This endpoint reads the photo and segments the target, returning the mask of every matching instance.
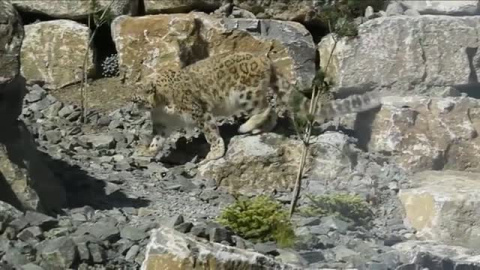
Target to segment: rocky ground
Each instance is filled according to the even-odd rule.
[[[371,227],[359,227],[334,217],[313,218],[295,217],[297,239],[293,249],[280,249],[273,243],[254,244],[233,234],[227,229],[215,223],[214,219],[223,207],[234,201],[233,197],[221,188],[215,189],[216,182],[196,176],[195,162],[187,162],[192,156],[178,155],[164,163],[137,156],[135,152],[139,145],[148,141],[149,124],[147,115],[138,111],[131,103],[110,112],[96,113],[92,111],[88,116],[88,125],[79,124],[80,112],[78,107],[60,101],[37,85],[33,85],[25,98],[22,116],[53,171],[65,184],[68,194],[68,207],[55,218],[32,212],[22,215],[15,211],[2,211],[0,223],[0,259],[3,263],[2,269],[139,269],[144,259],[150,230],[162,225],[212,241],[244,248],[249,248],[303,268],[319,269],[324,267],[335,268],[355,267],[359,269],[393,269],[405,262],[403,252],[391,246],[414,238],[414,231],[403,226],[402,211],[396,198],[398,186],[406,183],[384,180],[378,188],[376,203],[371,204],[376,216]],[[288,203],[289,193],[278,193],[274,195],[283,203]],[[201,138],[197,138],[194,145],[205,144]],[[354,179],[349,188],[358,186]],[[434,264],[439,262],[420,262],[420,264]],[[184,165],[174,164],[176,160]]]

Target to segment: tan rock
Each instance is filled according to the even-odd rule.
[[[68,20],[56,20],[27,25],[25,28],[25,37],[22,44],[21,55],[21,73],[29,82],[40,82],[45,83],[44,88],[54,89],[63,87],[78,82],[82,79],[82,74],[83,64],[89,39],[90,31],[87,26]],[[90,75],[94,70],[94,66],[92,60],[92,53],[91,49],[87,59],[87,71]]]
[[[24,30],[19,16],[14,7],[7,1],[0,1],[0,38],[0,62],[0,83],[3,83],[12,79],[19,74],[20,65],[19,60],[20,51],[22,40],[24,36]]]
[[[221,244],[202,241],[198,240],[191,236],[183,234],[167,227],[162,227],[153,231],[150,242],[147,247],[145,258],[141,268],[143,270],[181,270],[185,269],[200,270],[229,270],[252,269],[301,269],[285,264],[283,264],[261,254],[255,252],[227,246]]]
[[[298,23],[267,20],[237,19],[220,19],[208,16],[203,13],[190,13],[188,14],[159,15],[139,17],[119,16],[112,24],[112,34],[118,52],[120,69],[125,79],[134,81],[149,76],[155,76],[165,67],[183,67],[212,55],[221,53],[239,51],[256,52],[269,55],[278,70],[287,77],[298,76],[298,81],[302,87],[310,85],[315,73],[315,47],[312,37],[306,29]]]
[[[171,13],[182,13],[191,11],[197,9],[204,11],[208,10],[212,10],[218,8],[228,1],[224,0],[144,0],[145,10],[146,14]]]
[[[18,9],[25,12],[47,15],[55,18],[76,19],[86,18],[90,14],[103,12],[105,8],[110,7],[109,16],[130,15],[136,15],[138,12],[138,0],[115,0],[110,6],[111,0],[56,0],[54,5],[51,1],[35,1],[15,0],[11,0],[12,4]]]
[[[387,89],[397,94],[404,93],[436,91],[431,87],[450,86],[475,87],[476,80],[472,79],[471,74],[479,74],[480,67],[472,65],[472,61],[480,56],[480,51],[473,49],[480,46],[479,38],[480,16],[463,17],[426,15],[414,17],[410,16],[403,16],[383,17],[367,21],[359,26],[359,36],[352,39],[340,39],[334,52],[330,66],[327,71],[327,77],[337,85],[339,91],[346,91],[371,89],[376,88]],[[326,66],[334,43],[333,37],[330,35],[323,38],[319,44],[320,64],[323,70]]]
[[[400,191],[399,196],[406,212],[406,221],[418,231],[417,236],[427,239],[439,241],[445,244],[454,245],[477,249],[480,248],[480,198],[478,191],[480,188],[480,174],[467,172],[453,171],[425,171],[414,175],[411,181],[414,187]]]
[[[224,187],[231,192],[254,193],[270,192],[274,190],[281,191],[287,191],[293,189],[302,152],[302,142],[279,134],[271,133],[267,133],[256,136],[236,136],[231,139],[227,147],[226,155],[221,159],[209,162],[199,167],[199,172],[202,177],[215,180],[218,185]],[[310,150],[307,161],[303,182],[304,193],[320,194],[328,188],[334,187],[339,190],[348,190],[353,188],[363,193],[369,193],[373,179],[383,178],[382,174],[389,171],[389,182],[393,175],[399,174],[386,164],[380,165],[368,160],[349,138],[345,135],[337,132],[327,132],[319,136],[312,136]]]
[[[388,153],[402,168],[413,172],[432,169],[437,170],[444,169],[480,171],[480,139],[478,135],[480,130],[480,103],[477,99],[462,97],[430,98],[418,96],[404,97],[391,96],[383,99],[383,104],[379,112],[371,118],[365,118],[358,119],[355,127],[360,137],[360,144],[366,146],[370,151]]]

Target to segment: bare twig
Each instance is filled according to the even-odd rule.
[[[93,40],[97,32],[98,27],[99,27],[104,23],[104,19],[107,12],[116,0],[112,0],[109,4],[103,11],[99,19],[100,23],[95,28],[90,37],[88,41],[86,50],[83,61],[82,68],[82,78],[80,87],[80,91],[81,97],[80,96],[81,110],[81,122],[84,123],[86,122],[87,114],[87,97],[88,75],[88,58]],[[91,26],[92,14],[95,13],[95,9],[94,5],[90,5],[90,11],[88,17],[88,27],[90,30]],[[95,0],[94,0],[90,0],[93,4]]]
[[[296,207],[299,197],[307,159],[310,147],[310,143],[311,133],[314,123],[314,117],[308,117],[308,120],[302,140],[303,142],[301,159],[296,176],[294,191],[292,195],[289,216],[292,217]],[[317,107],[318,102],[319,94],[317,94],[318,90],[318,85],[313,85],[312,92],[311,100],[309,110],[309,116],[314,115],[317,110],[316,105]],[[334,41],[334,44],[329,56],[325,69],[325,75],[330,65],[332,57],[338,41],[336,37],[332,34],[332,37]],[[330,22],[328,23],[329,26],[331,34],[332,30]],[[321,87],[326,87],[322,85]],[[296,128],[296,129],[298,133],[298,129]]]

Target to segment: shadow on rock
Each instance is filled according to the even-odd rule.
[[[136,208],[149,206],[149,201],[141,198],[130,198],[126,196],[115,183],[114,179],[109,181],[98,179],[90,175],[83,169],[76,165],[72,165],[62,160],[54,159],[47,154],[43,153],[43,156],[55,176],[63,182],[67,195],[67,208],[75,208],[88,205],[96,209],[103,210],[107,210],[115,208],[130,207]]]

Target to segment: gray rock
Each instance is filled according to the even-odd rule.
[[[166,226],[172,228],[184,222],[184,217],[181,215],[175,215],[167,220],[164,224],[164,226]]]
[[[128,251],[126,255],[125,256],[125,260],[129,261],[133,261],[137,255],[140,249],[140,246],[136,245],[133,245]]]
[[[50,240],[46,240],[40,243],[38,249],[38,255],[42,260],[41,266],[50,269],[67,269],[71,267],[78,257],[78,253],[77,248],[74,241],[69,237],[62,237]]]
[[[297,220],[296,222],[299,227],[307,226],[311,226],[318,225],[321,223],[321,219],[316,217],[308,217],[306,218],[302,218]]]
[[[223,241],[227,241],[227,242],[231,243],[232,239],[231,241],[232,232],[224,228],[218,227],[219,228],[215,227],[209,230],[209,239],[211,242],[215,242],[219,243]]]
[[[324,226],[331,229],[335,230],[340,233],[344,234],[346,233],[348,229],[352,224],[344,221],[334,216],[328,216],[326,217],[322,217],[321,220],[322,223],[321,226]]]
[[[29,263],[20,267],[21,270],[43,270],[45,269],[37,265],[32,263]]]
[[[420,12],[416,11],[418,10],[412,9],[407,9],[404,13],[404,15],[409,16],[414,16],[412,17],[421,16]]]
[[[30,103],[36,102],[46,97],[47,96],[47,92],[39,86],[36,84],[31,87],[30,87],[29,91],[27,95],[25,95],[24,100]]]
[[[119,238],[120,234],[120,232],[116,226],[111,223],[107,222],[96,222],[98,223],[90,224],[86,224],[81,226],[75,233],[75,235],[84,235],[89,234],[97,238],[98,240],[103,241],[107,240],[108,241],[114,241]]]
[[[353,250],[348,248],[344,246],[338,246],[333,249],[333,250],[335,254],[335,260],[340,261],[350,262],[351,261],[359,255],[358,253]]]
[[[71,105],[67,105],[69,106],[64,106],[63,108],[59,110],[58,115],[63,118],[65,118],[74,112],[74,107]]]
[[[30,226],[38,226],[44,230],[48,230],[56,226],[57,226],[58,222],[57,220],[51,217],[41,213],[32,211],[27,211],[24,217],[24,218]]]
[[[208,238],[207,227],[205,224],[199,224],[192,227],[190,233],[191,234],[197,237],[202,238]]]
[[[45,132],[45,135],[48,141],[53,144],[56,144],[62,141],[62,135],[60,130],[50,130]]]
[[[254,250],[262,254],[277,255],[279,254],[277,250],[277,246],[275,242],[267,242],[263,243],[258,243],[254,245]]]
[[[326,259],[321,251],[310,251],[308,252],[301,252],[300,255],[306,260],[308,264],[311,264],[323,261]]]
[[[103,248],[97,244],[95,243],[89,243],[88,246],[92,260],[95,264],[100,264],[104,262],[105,258],[105,252]]]
[[[63,108],[63,104],[62,103],[57,101],[48,107],[44,113],[46,117],[50,119],[58,116],[59,115],[59,111]]]
[[[78,249],[79,259],[82,261],[89,261],[90,259],[90,252],[86,242],[81,242],[83,243],[77,243],[77,251]]]
[[[37,226],[33,226],[35,227],[29,227],[21,231],[17,236],[17,238],[25,242],[27,242],[31,240],[41,240],[42,235],[43,237],[43,232],[41,228]]]
[[[374,10],[372,6],[368,6],[365,11],[364,16],[365,18],[370,19],[374,16]]]
[[[130,226],[126,226],[122,228],[120,232],[120,236],[123,238],[128,239],[132,241],[139,241],[144,239],[148,237],[148,235],[145,231],[140,229],[136,227]]]
[[[26,264],[30,262],[26,255],[21,253],[21,251],[17,249],[12,247],[13,248],[8,249],[4,255],[2,259],[4,261],[14,266],[15,267],[19,267]]]
[[[93,148],[98,150],[103,149],[111,149],[115,147],[115,140],[113,136],[109,135],[82,135],[79,139],[88,145],[91,145]]]
[[[183,233],[189,233],[193,226],[193,224],[189,222],[185,222],[183,223],[178,225],[174,227],[175,229],[176,230]]]
[[[386,11],[387,16],[395,16],[402,15],[404,11],[402,5],[397,2],[392,2],[387,6]]]
[[[13,220],[20,217],[22,214],[23,213],[11,205],[5,202],[1,201],[0,202],[0,222],[5,223],[9,223]]]

